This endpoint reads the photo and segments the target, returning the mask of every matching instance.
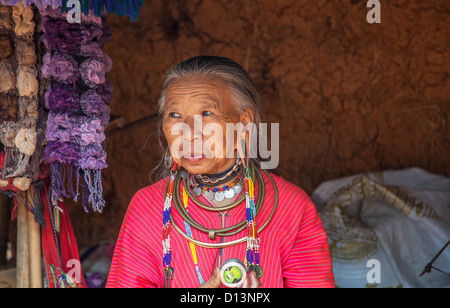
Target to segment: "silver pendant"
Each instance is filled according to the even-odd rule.
[[[170,152],[168,148],[167,147],[165,152],[164,159],[164,165],[166,169],[169,169],[171,167],[172,163],[173,160]]]
[[[235,196],[235,192],[232,188],[228,188],[228,189],[224,191],[224,194],[227,199],[230,199],[234,197]]]
[[[193,192],[197,197],[201,195],[202,191],[202,189],[200,187],[196,186],[195,188],[194,186]]]
[[[233,259],[226,260],[222,265],[220,269],[220,279],[225,286],[232,288],[237,288],[241,286],[244,282],[247,277],[245,264],[240,260],[235,258],[231,258]]]
[[[211,201],[214,199],[215,195],[213,191],[207,190],[209,191],[205,191],[204,193],[205,197]]]
[[[221,202],[219,201],[223,201],[225,196],[223,191],[219,191],[215,192],[215,197],[214,197],[216,201]]]
[[[237,184],[232,187],[232,188],[234,191],[236,195],[240,193],[242,191],[242,187],[238,182]]]

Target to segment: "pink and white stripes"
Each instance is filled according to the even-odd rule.
[[[279,197],[278,207],[271,221],[259,235],[261,242],[261,265],[264,270],[264,275],[261,279],[261,288],[300,287],[334,287],[334,278],[326,233],[314,205],[306,193],[298,187],[279,176],[272,175],[278,189]],[[161,216],[163,212],[166,185],[169,177],[137,192],[130,203],[121,228],[110,270],[107,287],[164,287],[164,270],[161,243]],[[173,230],[170,242],[172,255],[171,264],[175,270],[170,287],[186,288],[199,286],[198,273],[192,263],[192,257],[189,242]],[[224,213],[205,211],[189,199],[189,215],[204,227],[218,229],[235,224],[246,219],[245,202]],[[219,249],[196,247],[199,270],[206,281],[209,278],[218,262]],[[257,225],[261,225],[270,217],[275,194],[269,179],[263,174],[266,187],[266,195],[262,209],[256,219]],[[233,258],[244,260],[246,252],[246,242],[221,250],[221,261]],[[210,240],[207,234],[192,228],[192,236],[201,242],[220,243],[222,238],[218,237],[214,240]],[[172,216],[177,225],[184,226],[183,220],[177,211],[172,207]],[[223,239],[223,241],[232,241],[245,237],[246,229],[236,235]],[[258,186],[255,181],[255,197],[258,193]],[[202,202],[208,204],[208,200],[201,195]]]

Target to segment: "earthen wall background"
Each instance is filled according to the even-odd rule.
[[[106,240],[116,240],[129,200],[138,189],[151,184],[149,173],[159,159],[155,122],[151,116],[156,112],[156,103],[165,73],[172,65],[189,57],[202,54],[226,56],[242,64],[253,78],[263,98],[266,123],[280,123],[280,160],[278,172],[310,194],[321,182],[360,172],[417,167],[450,177],[450,1],[397,0],[381,1],[381,24],[369,24],[366,20],[366,0],[266,0],[250,1],[198,0],[182,1],[146,0],[138,22],[132,24],[127,17],[107,16],[107,21],[113,32],[113,39],[104,48],[113,60],[113,68],[107,77],[115,84],[111,102],[112,114],[123,119],[125,126],[108,130],[106,144],[109,166],[104,175],[104,192],[107,204],[103,213],[85,213],[80,205],[68,202],[72,221],[80,248]]]

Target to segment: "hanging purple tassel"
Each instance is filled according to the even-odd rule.
[[[95,177],[95,181],[97,189],[96,193],[97,197],[97,208],[99,212],[103,212],[102,211],[105,205],[105,201],[103,197],[103,193],[102,176],[102,172],[99,170],[95,170],[94,173]]]
[[[76,188],[76,189],[73,200],[76,202],[78,201],[79,194],[80,178],[80,172],[81,172],[79,168],[75,168]]]
[[[89,202],[89,190],[87,186],[87,184],[83,179],[81,182],[80,180],[81,192],[81,202],[85,211],[85,212],[89,212],[90,203]],[[81,171],[80,176],[81,174],[81,178],[84,178],[84,171]]]
[[[51,189],[51,198],[53,205],[57,205],[57,201],[65,197],[72,197],[76,202],[80,197],[85,211],[92,210],[101,212],[105,205],[101,178],[103,169],[107,168],[106,153],[102,145],[105,139],[104,131],[109,121],[109,101],[111,97],[112,85],[110,81],[106,79],[106,73],[112,68],[112,62],[110,58],[103,50],[104,43],[110,39],[112,33],[104,21],[99,22],[84,18],[80,24],[70,24],[64,17],[55,10],[48,8],[40,11],[43,16],[42,27],[44,32],[43,40],[47,48],[46,60],[42,68],[43,77],[50,79],[50,86],[45,94],[45,105],[50,110],[48,115],[46,136],[47,142],[44,159],[47,163],[51,164],[52,182]],[[74,189],[73,176],[76,182]],[[90,1],[82,1],[86,5]],[[90,48],[80,48],[86,45]]]
[[[57,163],[54,163],[50,164],[51,174],[51,194],[50,198],[52,202],[53,206],[57,204],[62,195],[62,190],[61,186],[62,184],[60,168],[60,164],[56,162]]]
[[[19,3],[23,4],[26,8],[26,6],[30,6],[33,4],[35,4],[37,8],[41,9],[45,9],[46,7],[50,7],[54,9],[59,8],[63,5],[62,4],[61,0],[0,0],[0,4],[3,5],[13,6]]]

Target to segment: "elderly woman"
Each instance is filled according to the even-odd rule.
[[[250,143],[258,131],[250,129],[229,133],[226,129],[240,124],[250,127],[261,122],[261,103],[252,80],[243,68],[232,60],[221,57],[199,56],[187,60],[173,67],[167,75],[159,101],[160,129],[164,134],[163,150],[165,163],[158,182],[137,192],[131,201],[121,228],[106,287],[203,287],[207,288],[228,287],[335,287],[327,239],[320,219],[311,200],[303,190],[282,178],[261,168],[261,160],[250,155]],[[209,125],[216,128],[213,133],[204,129]]]

